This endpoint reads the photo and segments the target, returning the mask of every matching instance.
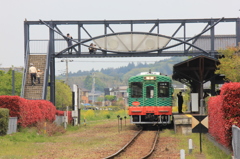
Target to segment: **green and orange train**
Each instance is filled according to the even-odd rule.
[[[172,86],[172,80],[169,76],[163,75],[158,72],[154,72],[148,71],[150,72],[144,72],[132,77],[128,80],[129,84],[128,93],[128,102],[129,106],[128,113],[131,117],[131,123],[142,125],[143,124],[161,124],[166,125],[171,124],[172,108],[172,95],[174,90]]]

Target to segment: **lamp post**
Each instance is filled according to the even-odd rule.
[[[73,60],[66,59],[62,59],[61,62],[66,62],[66,81],[65,79],[66,83],[65,81],[66,85],[68,82],[68,62],[73,62]]]

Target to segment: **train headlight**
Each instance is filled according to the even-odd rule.
[[[156,77],[154,76],[148,76],[144,77],[144,80],[156,80]]]

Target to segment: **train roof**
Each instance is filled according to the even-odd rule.
[[[159,72],[142,72],[138,74],[137,73],[137,77],[139,75],[163,75]]]
[[[152,76],[150,75],[154,76],[163,77],[163,78],[171,80],[171,77],[166,75],[159,72],[142,72],[138,74],[129,78],[129,81],[133,79],[135,79],[139,77],[150,76],[148,75]]]

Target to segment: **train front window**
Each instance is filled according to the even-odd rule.
[[[132,82],[131,85],[131,97],[134,98],[142,98],[142,83],[140,82]]]
[[[154,96],[154,87],[152,86],[147,86],[146,89],[146,98],[153,98]]]
[[[159,82],[158,85],[158,97],[169,97],[169,83],[167,82]]]

